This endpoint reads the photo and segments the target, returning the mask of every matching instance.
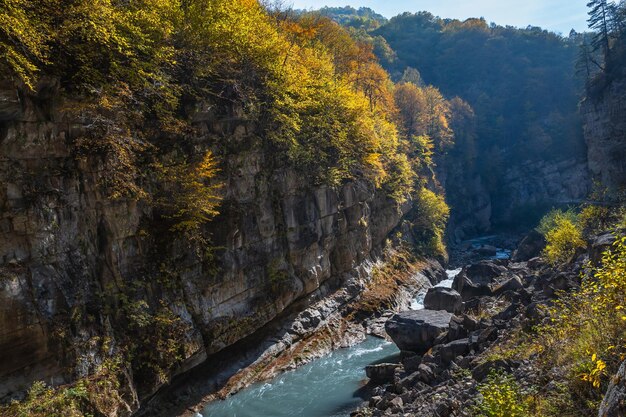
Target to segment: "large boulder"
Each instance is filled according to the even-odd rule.
[[[389,383],[393,383],[396,370],[401,366],[399,364],[383,363],[384,364],[370,365],[366,366],[365,370],[367,376],[372,382],[382,384]]]
[[[543,235],[535,230],[534,230],[524,237],[512,255],[511,260],[514,262],[524,262],[539,256],[545,247],[547,243]]]
[[[400,350],[415,352],[421,354],[426,352],[434,346],[436,340],[444,333],[448,330],[449,324],[453,315],[445,311],[419,310],[417,311],[409,311],[396,314],[386,322],[385,329],[388,334]]]
[[[461,294],[463,300],[467,300],[471,298],[476,297],[492,295],[492,289],[491,285],[495,282],[497,277],[507,274],[507,269],[503,266],[499,265],[492,261],[482,261],[465,267],[462,271],[455,277],[452,288]]]
[[[425,309],[432,310],[444,310],[450,313],[456,314],[460,314],[462,310],[462,299],[460,294],[453,289],[440,287],[434,287],[429,289],[425,297],[424,302]]]
[[[612,379],[608,389],[599,409],[598,417],[622,417],[626,416],[626,361],[622,363],[617,374]]]

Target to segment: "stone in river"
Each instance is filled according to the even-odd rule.
[[[435,345],[434,344],[438,337],[448,330],[449,324],[453,315],[445,311],[420,310],[416,311],[409,311],[396,314],[386,322],[385,329],[387,333],[398,347],[400,350],[416,352],[421,354],[426,352]]]

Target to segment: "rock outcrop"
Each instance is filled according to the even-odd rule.
[[[494,279],[507,273],[507,269],[493,261],[481,261],[481,262],[464,267],[459,274],[455,277],[452,288],[462,295],[463,301],[475,297],[491,295],[493,291],[492,285],[497,281]]]
[[[486,185],[489,181],[476,172],[467,172],[467,168],[463,163],[453,160],[445,161],[439,171],[448,171],[446,176],[439,173],[438,177],[446,178],[445,188],[448,201],[451,208],[451,217],[448,226],[448,239],[453,243],[458,243],[471,237],[486,233],[494,227],[505,227],[512,230],[534,227],[534,224],[520,224],[520,219],[527,219],[533,222],[549,207],[575,204],[584,201],[592,188],[592,184],[586,160],[582,157],[578,159],[527,161],[519,161],[507,168],[502,179],[490,187]]]
[[[546,241],[544,236],[536,230],[532,230],[522,239],[517,248],[513,253],[510,259],[515,262],[524,262],[539,256],[546,245]]]

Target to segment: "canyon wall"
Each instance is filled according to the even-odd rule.
[[[124,372],[117,413],[128,414],[172,377],[204,361],[208,357],[251,334],[278,317],[297,302],[305,306],[336,290],[350,278],[365,272],[360,266],[371,260],[411,207],[410,202],[400,205],[364,181],[355,180],[336,189],[315,184],[312,179],[285,165],[280,165],[264,147],[254,121],[246,120],[235,106],[229,110],[229,117],[220,118],[199,112],[194,122],[202,133],[192,144],[201,149],[215,137],[227,137],[235,151],[224,156],[221,171],[225,194],[218,217],[205,226],[204,235],[211,235],[210,246],[162,227],[150,201],[122,197],[111,198],[102,191],[101,183],[112,177],[106,159],[95,151],[86,154],[76,152],[75,141],[86,121],[72,119],[64,111],[57,84],[50,82],[35,96],[28,96],[8,82],[0,85],[0,353],[0,399],[19,395],[36,379],[57,386],[98,372],[107,359],[124,352],[129,342],[137,345],[130,365],[119,365]]]
[[[600,92],[591,97],[586,98],[581,105],[581,113],[583,117],[584,131],[588,149],[588,160],[589,168],[595,180],[612,190],[616,190],[626,186],[626,81],[614,81]]]
[[[578,204],[586,198],[592,187],[586,160],[566,159],[558,161],[526,161],[508,167],[503,178],[497,180],[497,186],[488,187],[489,179],[476,172],[468,172],[456,161],[448,161],[446,165],[449,172],[446,176],[446,195],[451,208],[451,217],[448,228],[449,238],[453,243],[475,236],[503,229],[511,232],[527,230],[535,226],[541,215],[552,207],[561,207]]]

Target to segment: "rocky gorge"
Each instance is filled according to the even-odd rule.
[[[624,416],[626,258],[625,159],[626,86],[620,76],[618,34],[605,52],[607,66],[587,81],[585,97],[576,111],[579,83],[573,75],[574,48],[587,38],[574,32],[567,38],[547,31],[490,25],[483,19],[441,19],[429,13],[406,13],[390,20],[360,12],[357,21],[340,23],[329,8],[317,13],[281,9],[281,3],[250,0],[10,1],[0,6],[0,253],[0,417],[261,417],[482,416],[511,417],[577,415]],[[489,399],[509,407],[498,415],[478,409]],[[411,65],[420,65],[433,87]]]

